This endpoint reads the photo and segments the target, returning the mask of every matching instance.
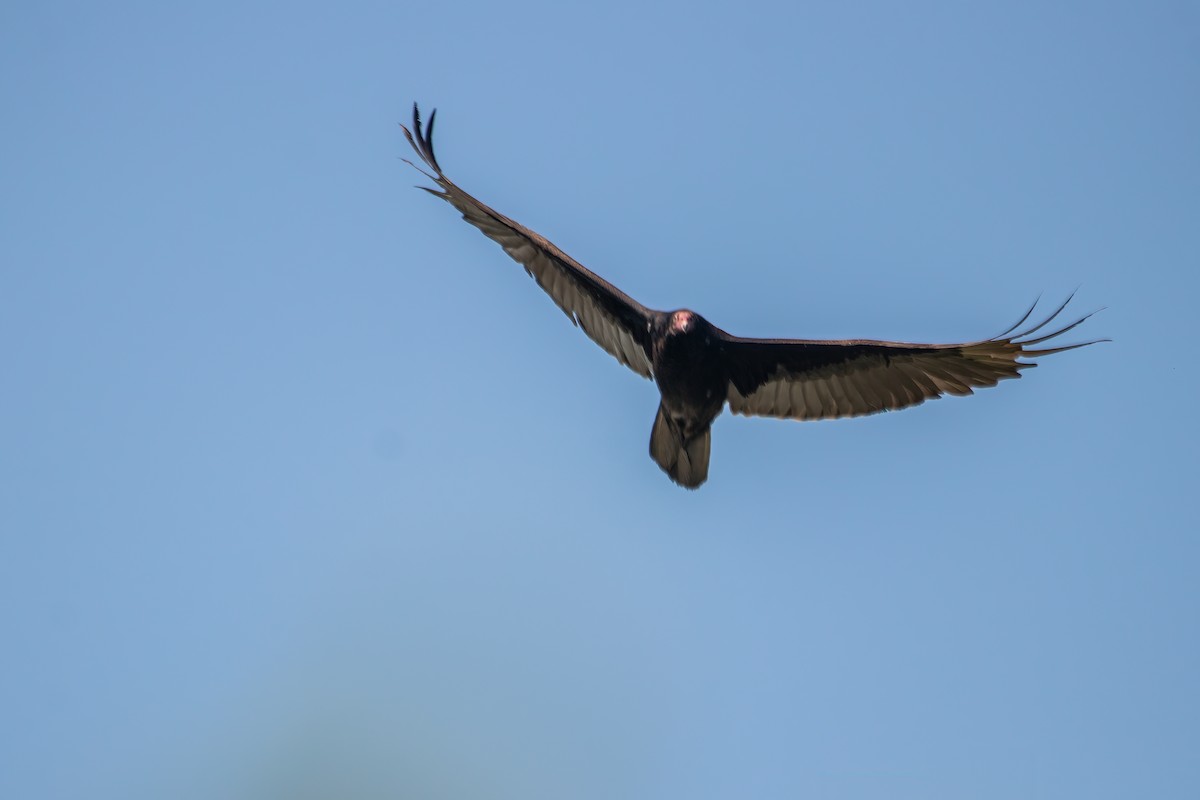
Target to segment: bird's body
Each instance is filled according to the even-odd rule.
[[[680,310],[667,314],[657,314],[651,325],[651,358],[654,378],[661,395],[660,407],[651,436],[650,456],[679,484],[696,488],[706,479],[711,437],[710,427],[725,405],[729,380],[722,349],[716,345],[716,329],[699,315],[688,310]]]
[[[1021,370],[1036,365],[1018,358],[1051,354],[1084,346],[1092,342],[1031,349],[1082,324],[1087,316],[1044,335],[1032,336],[1058,317],[1066,302],[1040,323],[1015,333],[1031,315],[1033,307],[1012,328],[990,339],[958,344],[924,344],[867,340],[830,341],[783,339],[749,339],[730,335],[689,309],[667,312],[648,309],[575,261],[549,241],[486,206],[445,177],[434,154],[431,140],[436,111],[424,132],[414,104],[413,129],[403,128],[410,143],[433,174],[425,173],[441,190],[427,190],[452,204],[470,222],[522,264],[567,316],[601,347],[638,374],[654,380],[662,397],[649,442],[652,459],[678,484],[694,490],[707,479],[711,445],[711,425],[727,403],[733,413],[805,420],[856,416],[912,406],[944,394],[966,395],[1004,379],[1019,377]]]
[[[719,414],[726,401],[728,378],[721,349],[715,346],[716,331],[706,320],[691,311],[679,311],[667,316],[662,326],[665,330],[652,336],[652,363],[654,377],[659,389],[664,409],[685,436],[689,437],[706,428]],[[685,323],[677,322],[683,316]]]

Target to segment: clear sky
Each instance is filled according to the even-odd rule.
[[[0,13],[0,796],[7,798],[1024,798],[1200,797],[1196,370],[1192,367],[1200,267],[1200,8],[1193,2],[812,3],[476,2],[448,3],[10,3]],[[990,336],[1010,324],[1038,294],[1097,314],[1078,334],[1115,341],[1058,356],[993,390],[865,419],[805,424],[724,416],[716,423],[710,483],[694,494],[673,486],[646,455],[657,392],[575,331],[516,263],[415,184],[400,129],[413,100],[439,108],[438,151],[449,176],[654,308],[690,307],[738,335],[957,341]]]

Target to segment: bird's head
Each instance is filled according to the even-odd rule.
[[[696,327],[697,321],[697,316],[694,312],[687,310],[680,310],[672,312],[670,316],[668,324],[668,334],[685,334],[690,332]]]

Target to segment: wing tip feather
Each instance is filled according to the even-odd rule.
[[[437,160],[432,140],[437,111],[435,107],[430,114],[428,124],[423,126],[420,114],[418,103],[414,101],[412,115],[412,129],[401,122],[400,126],[410,144],[425,164],[435,172],[436,176],[426,175],[435,181],[444,178],[444,174]],[[420,168],[413,164],[413,166],[423,172]]]
[[[1051,313],[1039,323],[1016,333],[1012,333],[1026,322],[1038,304],[1037,300],[1017,323],[1001,334],[978,344],[993,344],[1010,347],[1014,350],[1008,357],[1014,359],[1014,363],[1024,366],[1033,366],[1022,362],[1015,362],[1016,358],[1050,355],[1113,340],[1106,338],[1100,338],[1084,342],[1045,348],[1035,348],[1031,346],[1044,343],[1056,338],[1076,328],[1105,308],[1101,307],[1065,324],[1039,336],[1033,336],[1059,317],[1077,293],[1077,288]]]

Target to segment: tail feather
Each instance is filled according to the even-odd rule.
[[[653,427],[650,442],[650,455],[675,483],[689,489],[696,489],[707,480],[711,440],[711,427],[706,428],[686,441],[660,405]]]

